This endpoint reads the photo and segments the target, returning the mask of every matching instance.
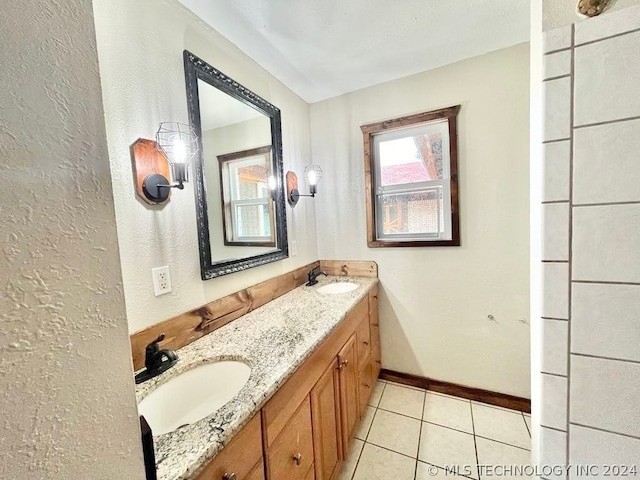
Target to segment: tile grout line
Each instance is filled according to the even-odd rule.
[[[485,440],[504,445],[524,451],[531,452],[531,449],[512,444],[492,438],[486,437],[482,435],[475,435],[475,437]]]
[[[636,286],[640,286],[640,282],[632,282],[610,281],[605,281],[585,280],[572,280],[572,283],[582,284],[586,284],[609,285],[619,285]]]
[[[480,474],[479,463],[476,434],[475,429],[475,422],[473,412],[473,406],[470,401],[469,405],[470,413],[471,414],[472,426],[474,446],[476,461],[476,474],[479,480],[483,480],[482,479]]]
[[[574,191],[573,187],[574,175],[574,161],[575,147],[574,143],[575,103],[575,24],[571,25],[570,83],[570,140],[569,144],[570,154],[569,179],[569,236],[568,240],[569,244],[568,285],[568,313],[567,336],[567,364],[566,423],[565,452],[565,465],[569,464],[570,460],[570,434],[569,430],[571,397],[571,356],[570,352],[571,348],[572,314],[572,292],[573,258],[574,254],[573,249],[573,213]]]
[[[558,80],[570,77],[570,74],[562,74],[564,75],[560,75],[552,77],[547,78],[543,78],[542,82],[548,82],[556,80]]]
[[[640,32],[640,28],[634,29],[619,33],[589,41],[578,44],[572,48],[576,48],[591,45],[597,43],[615,38],[621,37],[626,35],[635,33]],[[573,39],[572,42],[573,45]]]
[[[522,414],[522,418],[525,424],[525,426],[529,435],[530,440],[531,438],[531,430],[530,430],[528,425],[524,416],[524,414]]]
[[[373,418],[366,435],[363,442],[363,446],[361,450],[349,480],[353,480],[357,471],[358,466],[363,453],[364,449],[368,442],[366,440],[373,425],[378,409],[376,405]],[[378,403],[379,404],[386,388],[387,383],[385,382],[383,385],[382,389]],[[369,406],[371,405],[366,405]]]
[[[572,140],[569,138],[558,138],[560,139],[545,140],[541,143],[544,145],[554,143],[562,142]]]
[[[424,420],[426,404],[426,400],[427,396],[425,391],[422,408],[422,412],[419,432],[418,441],[418,446],[416,456],[416,462],[414,474],[414,480],[418,480],[417,475],[418,465],[420,454],[420,449],[422,437],[422,432]]]
[[[635,364],[640,366],[640,360],[633,360],[618,358],[609,357],[597,355],[579,353],[569,351],[570,355],[572,355],[580,357],[597,359],[604,360],[621,362]]]
[[[577,426],[594,430],[615,435],[623,436],[629,438],[640,440],[640,436],[636,436],[629,434],[614,431],[593,426],[588,425],[575,422],[569,422],[570,425]]]
[[[587,203],[573,204],[573,207],[591,207],[612,206],[635,205],[640,204],[639,200],[631,201],[608,202],[591,203]]]
[[[611,120],[607,120],[599,122],[595,122],[586,124],[579,125],[572,127],[575,129],[580,129],[589,128],[607,125],[627,122],[640,120],[640,116],[634,116],[630,117],[625,117]]]

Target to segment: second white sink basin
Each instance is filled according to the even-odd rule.
[[[211,414],[231,400],[244,386],[248,381],[251,371],[250,367],[241,361],[218,361],[218,362],[206,364],[187,371],[171,379],[154,390],[141,401],[138,406],[139,414],[144,415],[154,435],[158,435],[170,432],[182,426],[193,423]]]
[[[319,287],[317,291],[322,294],[340,294],[349,292],[354,290],[359,287],[357,284],[350,282],[337,282],[333,283],[330,283],[321,287]]]

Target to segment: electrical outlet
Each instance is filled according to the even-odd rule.
[[[170,272],[168,266],[152,268],[152,273],[154,288],[155,296],[159,296],[168,293],[172,291]]]
[[[297,255],[297,242],[296,240],[292,240],[290,244],[290,253],[292,257],[298,256]]]

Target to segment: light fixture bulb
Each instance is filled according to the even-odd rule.
[[[322,172],[321,168],[317,165],[308,165],[304,171],[304,176],[307,182],[311,186],[316,186],[319,182],[322,177]]]

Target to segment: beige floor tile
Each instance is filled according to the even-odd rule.
[[[367,438],[367,442],[406,455],[413,457],[417,456],[421,422],[419,420],[382,410],[377,410],[369,434]]]
[[[353,480],[414,480],[416,460],[370,444],[366,444],[361,455]]]
[[[515,412],[481,405],[476,403],[472,403],[473,419],[476,435],[482,437],[509,444],[515,446],[530,449],[531,441],[526,425],[520,412]]]
[[[476,438],[478,459],[480,474],[482,478],[498,477],[502,480],[512,480],[526,478],[530,477],[516,475],[517,471],[513,470],[511,472],[505,471],[505,466],[512,469],[516,466],[525,466],[531,464],[531,455],[529,451],[482,438]],[[491,474],[488,473],[491,468]]]
[[[425,395],[425,391],[398,386],[390,383],[386,385],[379,404],[379,408],[409,416],[418,419],[422,419],[422,412]]]
[[[418,461],[417,469],[416,474],[416,480],[445,480],[449,479],[460,480],[464,480],[465,477],[455,474],[458,473],[452,470],[447,471],[441,468]]]
[[[371,395],[369,402],[369,406],[377,407],[379,403],[386,385],[386,382],[378,380]]]
[[[469,433],[473,433],[473,425],[471,413],[471,406],[469,400],[460,400],[445,396],[437,395],[427,392],[424,409],[423,420],[429,422],[459,430]]]
[[[364,442],[358,439],[352,439],[349,448],[349,452],[348,456],[346,460],[343,464],[339,473],[336,480],[351,480],[353,476],[360,456],[364,446]]]
[[[362,440],[366,440],[376,411],[375,407],[367,406],[365,414],[356,430],[355,438]]]
[[[456,468],[461,472],[474,478],[478,478],[475,468],[476,464],[476,457],[475,444],[473,435],[443,427],[438,425],[427,423],[423,423],[419,449],[418,459],[425,462],[445,468]]]

